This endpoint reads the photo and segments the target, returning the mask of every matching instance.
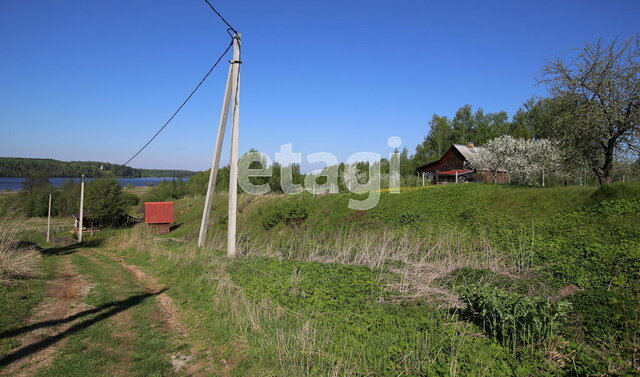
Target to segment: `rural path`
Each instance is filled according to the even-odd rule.
[[[33,375],[36,371],[50,362],[53,354],[65,344],[66,340],[64,335],[78,322],[80,317],[79,313],[84,309],[82,298],[86,295],[88,286],[86,280],[79,274],[75,270],[69,259],[64,259],[60,265],[59,270],[54,278],[46,283],[45,290],[45,297],[35,309],[32,316],[27,320],[25,326],[1,335],[10,337],[12,335],[21,346],[5,357],[0,360],[0,366],[7,366],[0,370],[0,375],[23,376]]]
[[[43,300],[37,305],[21,327],[5,331],[0,336],[12,339],[18,345],[6,355],[0,356],[0,376],[28,376],[44,374],[50,376],[75,376],[106,375],[117,376],[140,375],[202,375],[203,366],[188,346],[189,331],[180,320],[180,313],[171,297],[166,294],[167,288],[156,279],[135,266],[127,264],[100,249],[81,248],[66,254],[47,256],[56,259],[57,270],[52,279],[46,282]]]

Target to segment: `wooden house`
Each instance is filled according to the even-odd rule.
[[[166,234],[170,232],[170,228],[173,222],[173,202],[147,202],[144,206],[144,220],[150,230],[151,229],[160,234]]]
[[[465,164],[472,156],[483,149],[480,147],[476,147],[473,142],[469,142],[467,145],[455,144],[450,147],[440,159],[419,167],[417,169],[418,174],[428,179],[434,184],[460,183],[469,182],[493,182],[493,173],[486,169],[471,169]],[[501,168],[497,173],[497,183],[503,183],[509,182],[509,172]]]

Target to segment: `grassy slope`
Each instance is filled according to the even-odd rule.
[[[126,249],[115,252],[155,274],[171,287],[169,293],[180,303],[190,328],[197,329],[196,343],[214,348],[214,360],[226,360],[234,366],[233,375],[293,376],[356,375],[417,375],[518,376],[552,374],[552,367],[538,358],[521,360],[492,340],[479,336],[478,329],[472,325],[459,322],[456,315],[432,308],[424,302],[406,304],[380,301],[385,294],[377,272],[365,267],[298,261],[289,261],[249,256],[232,262],[219,254],[199,250],[174,243],[144,249]],[[136,238],[145,236],[135,231]]]
[[[622,343],[634,310],[627,293],[637,271],[640,222],[637,190],[603,198],[617,201],[594,203],[591,198],[595,188],[525,188],[485,185],[462,185],[406,191],[399,195],[383,193],[379,206],[365,213],[347,209],[347,202],[356,195],[240,197],[239,244],[251,254],[230,262],[219,252],[196,249],[190,241],[196,240],[203,198],[186,198],[176,202],[176,221],[181,227],[162,239],[147,234],[142,226],[119,233],[108,245],[111,251],[144,268],[170,287],[169,293],[184,312],[195,342],[217,368],[230,370],[233,375],[396,375],[402,373],[409,375],[557,375],[562,367],[570,374],[601,373],[626,367],[630,356]],[[439,280],[445,288],[481,281],[523,293],[550,294],[564,284],[576,284],[584,290],[570,298],[575,307],[565,331],[570,345],[558,345],[553,363],[543,352],[514,354],[494,340],[481,335],[482,329],[424,301],[398,302],[381,282],[390,280],[387,264],[375,268],[351,255],[340,261],[364,266],[312,262],[304,259],[328,260],[348,243],[391,241],[384,247],[391,247],[406,237],[417,245],[413,254],[401,248],[388,266],[409,265],[422,254],[432,253],[430,263],[451,257],[431,251],[438,248],[465,254],[465,258],[487,257],[487,250],[507,258],[505,267],[516,274],[503,275],[469,266],[450,271]],[[215,199],[209,244],[222,249],[226,235],[225,196]],[[306,220],[286,221],[291,209],[305,208]],[[352,246],[350,254],[372,252],[370,244]],[[604,353],[594,338],[603,339],[615,347]],[[264,227],[267,219],[281,219],[275,226]],[[531,290],[539,282],[551,288]],[[323,254],[308,252],[312,249],[323,250]]]
[[[230,264],[222,258],[208,256],[176,243],[154,256],[138,253],[134,259],[180,288],[171,291],[199,316],[206,316],[211,309],[219,320],[205,336],[222,340],[224,352],[233,353],[235,339],[249,344],[239,371],[321,374],[338,367],[342,372],[389,374],[404,372],[442,374],[447,367],[466,375],[481,374],[474,366],[495,375],[554,373],[541,354],[528,363],[509,354],[497,344],[471,341],[473,329],[456,328],[457,318],[423,303],[409,305],[377,304],[386,293],[370,296],[362,292],[387,269],[371,269],[303,261],[307,259],[328,260],[350,241],[351,255],[370,251],[370,245],[354,245],[368,239],[383,241],[380,234],[390,237],[389,248],[408,233],[418,252],[404,257],[400,252],[390,257],[406,264],[449,240],[446,248],[469,258],[486,258],[488,251],[504,259],[507,275],[471,268],[456,269],[440,279],[444,288],[479,281],[477,277],[491,277],[487,281],[502,288],[530,294],[551,295],[564,285],[574,284],[583,290],[571,299],[575,307],[565,334],[571,341],[568,348],[557,350],[574,356],[554,365],[572,363],[576,373],[600,373],[612,368],[626,368],[630,356],[622,338],[629,336],[627,320],[633,312],[633,300],[615,301],[638,276],[640,226],[637,189],[625,190],[623,196],[610,195],[602,199],[617,199],[613,202],[592,200],[595,188],[568,187],[551,189],[485,185],[462,185],[409,190],[399,195],[383,193],[378,206],[364,213],[347,209],[348,200],[362,195],[240,197],[239,245],[246,252],[300,260],[282,261],[249,256]],[[216,285],[219,278],[208,275],[208,271],[224,271],[241,290],[240,296],[252,303],[244,314],[261,332],[235,322],[225,305],[208,305],[215,297],[238,298]],[[201,197],[176,202],[178,229],[168,237],[189,240],[196,239],[201,212]],[[225,196],[215,200],[209,244],[223,249],[226,233]],[[269,315],[250,314],[253,306],[261,308],[265,301],[289,314],[275,324]],[[288,348],[296,346],[305,331],[313,333],[309,354],[303,355]],[[425,345],[403,336],[414,333],[427,339],[437,333],[438,340]],[[598,339],[605,335],[616,351],[601,354]],[[305,219],[289,221],[304,207]],[[352,255],[344,262],[368,265]],[[433,253],[430,263],[445,258],[443,253]],[[484,359],[487,354],[498,354],[493,364]],[[320,365],[317,370],[304,370],[304,365]],[[441,345],[460,343],[455,350]],[[342,233],[352,239],[337,242]],[[514,363],[522,363],[521,370],[513,370]],[[279,220],[266,226],[266,218]],[[312,255],[309,249],[324,250]],[[204,280],[211,284],[204,290]]]

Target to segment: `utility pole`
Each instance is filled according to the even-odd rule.
[[[230,63],[221,112],[217,136],[215,144],[209,180],[202,217],[198,241],[199,248],[205,246],[209,224],[211,207],[215,190],[221,153],[230,105],[232,103],[231,155],[230,164],[229,204],[228,223],[228,235],[227,256],[235,256],[237,196],[237,176],[239,120],[240,68],[240,49],[241,35],[237,33],[233,37],[233,57]]]
[[[239,115],[240,91],[240,34],[235,34],[233,41],[234,45],[233,56],[233,67],[235,72],[232,117],[231,144],[230,173],[229,196],[228,230],[227,251],[227,256],[232,257],[236,255],[237,200],[238,156]]]
[[[47,231],[47,243],[51,242],[50,241],[50,226],[51,214],[51,210],[52,194],[49,194],[48,208],[48,212]]]
[[[80,206],[79,219],[78,240],[78,242],[82,242],[83,230],[83,209],[84,195],[85,177],[86,176],[82,175],[81,184]]]

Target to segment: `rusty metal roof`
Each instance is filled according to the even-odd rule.
[[[145,223],[150,224],[169,224],[173,223],[173,202],[146,202],[145,205]]]

